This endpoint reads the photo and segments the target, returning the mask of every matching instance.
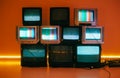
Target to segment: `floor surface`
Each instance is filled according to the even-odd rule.
[[[21,67],[20,65],[20,61],[18,60],[0,60],[0,78],[120,78],[120,67],[112,67],[110,68],[107,66],[103,68],[92,69],[84,68],[65,68],[59,67],[59,68],[43,67]]]

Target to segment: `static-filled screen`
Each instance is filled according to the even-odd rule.
[[[86,28],[85,39],[88,40],[100,40],[101,38],[101,29],[99,28]]]
[[[41,38],[42,36],[42,40],[58,40],[58,28],[54,28],[46,27],[47,28],[42,28],[41,32],[42,31],[41,35],[42,34]]]
[[[67,27],[69,28],[65,27],[67,28],[63,28],[63,40],[79,40],[79,28],[71,28]]]
[[[99,62],[99,61],[100,47],[98,46],[77,46],[77,62],[89,63],[98,62]]]
[[[45,49],[43,48],[44,49],[40,48],[42,49],[23,49],[23,57],[45,57]]]
[[[78,15],[78,20],[82,22],[93,22],[94,20],[94,11],[92,10],[79,10]]]
[[[23,27],[19,29],[19,35],[20,39],[34,39],[35,37],[35,28],[27,28]]]
[[[41,20],[40,11],[39,9],[25,9],[24,12],[24,21],[40,21]]]

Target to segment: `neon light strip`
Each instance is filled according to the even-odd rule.
[[[0,56],[0,59],[20,59],[22,57],[20,56]]]
[[[22,57],[20,56],[0,56],[0,59],[20,59]],[[120,58],[120,56],[101,56],[101,58]],[[48,57],[49,57],[49,56],[48,55]]]

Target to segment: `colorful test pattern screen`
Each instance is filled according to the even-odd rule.
[[[40,21],[40,10],[38,9],[28,9],[24,10],[24,21]]]
[[[79,28],[72,28],[66,27],[64,28],[63,29],[63,39],[66,40],[79,40]]]
[[[58,28],[46,27],[47,28],[42,28],[42,40],[58,40]]]
[[[98,46],[77,46],[77,61],[80,62],[98,62],[99,61],[99,57],[100,47]]]
[[[78,20],[81,22],[93,22],[94,20],[94,11],[92,10],[79,10],[78,15]]]
[[[101,29],[99,28],[86,28],[85,39],[88,40],[100,40],[101,38]]]
[[[21,27],[19,31],[19,35],[20,39],[34,39],[35,37],[35,28],[29,28]]]

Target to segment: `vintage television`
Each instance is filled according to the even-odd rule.
[[[32,25],[40,26],[42,23],[42,8],[36,7],[23,7],[22,10],[22,17],[23,25],[26,26],[34,26]]]
[[[17,29],[17,36],[16,36],[18,41],[22,44],[36,44],[39,40],[39,27],[37,26],[18,26]]]
[[[82,35],[82,27],[74,26],[64,26],[66,27],[62,27],[62,35],[61,33],[62,37],[62,43],[69,44],[75,44],[79,42],[77,41],[81,41]]]
[[[50,10],[50,25],[54,25],[65,26],[69,26],[70,22],[70,13],[69,15],[70,11],[69,13],[69,7],[51,7]]]
[[[99,44],[77,44],[76,47],[76,52],[75,50],[76,54],[75,58],[76,56],[76,67],[86,67],[93,68],[100,67],[101,52],[101,45]]]
[[[46,53],[47,55],[46,50],[47,52],[46,47],[47,46],[40,44],[21,44],[21,66],[29,66],[27,67],[32,66],[30,67],[34,66],[32,67],[43,66],[47,66],[47,60]]]
[[[40,40],[42,44],[59,44],[60,42],[60,27],[58,26],[41,26],[40,29]]]
[[[73,67],[74,59],[74,49],[73,45],[63,44],[55,44],[53,45],[49,45],[49,63],[50,67]]]
[[[82,26],[86,25],[91,26],[93,26],[97,24],[97,9],[85,9],[75,8],[75,25]]]
[[[82,28],[82,43],[85,44],[102,44],[104,40],[104,33],[103,35],[104,31],[104,28],[101,26],[85,26],[83,27]]]

